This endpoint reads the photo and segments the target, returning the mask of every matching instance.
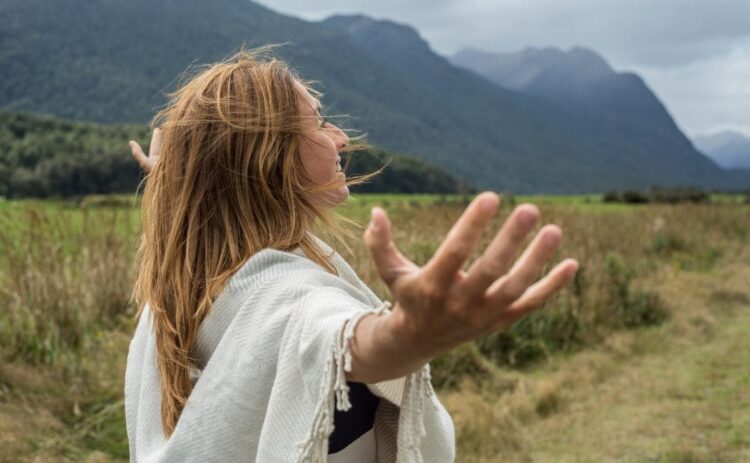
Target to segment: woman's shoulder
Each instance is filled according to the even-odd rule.
[[[225,287],[226,292],[231,293],[238,291],[245,293],[254,293],[258,290],[273,293],[283,293],[300,297],[310,293],[349,296],[370,304],[380,305],[380,301],[348,264],[333,248],[319,238],[313,236],[316,243],[323,252],[328,255],[330,262],[336,270],[336,274],[330,272],[308,257],[300,247],[287,251],[270,248],[266,248],[252,255],[230,279]]]
[[[266,248],[257,252],[246,261],[229,280],[226,287],[229,290],[249,289],[263,283],[284,283],[291,284],[311,279],[324,277],[325,270],[302,254],[295,251],[283,251],[270,248]]]

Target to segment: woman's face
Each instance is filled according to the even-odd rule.
[[[300,112],[309,125],[307,133],[303,135],[300,144],[300,157],[304,169],[314,186],[318,186],[333,182],[340,182],[341,186],[335,189],[320,192],[323,207],[332,207],[346,200],[349,195],[348,187],[345,183],[345,176],[341,169],[339,151],[345,147],[348,141],[348,136],[340,129],[329,122],[325,122],[320,113],[320,104],[298,80],[295,84],[297,89]]]

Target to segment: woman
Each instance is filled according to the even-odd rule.
[[[529,204],[517,207],[480,258],[465,272],[462,267],[499,206],[499,197],[489,192],[478,195],[453,227],[433,258],[421,269],[400,253],[390,238],[390,223],[383,209],[375,208],[363,238],[378,272],[392,294],[394,305],[381,302],[334,250],[310,232],[317,219],[338,239],[346,232],[332,209],[348,197],[348,186],[368,178],[346,179],[340,168],[340,152],[350,148],[347,135],[321,116],[316,94],[281,61],[243,52],[227,61],[204,69],[178,90],[158,117],[149,157],[132,141],[133,154],[148,173],[142,204],[143,235],[135,298],[142,312],[129,352],[125,387],[127,424],[132,461],[453,461],[454,439],[452,422],[431,389],[428,361],[464,342],[506,328],[562,288],[577,271],[577,261],[567,258],[538,282],[534,282],[559,245],[562,231],[554,225],[543,227],[516,263],[510,266],[519,246],[538,220],[539,211]]]

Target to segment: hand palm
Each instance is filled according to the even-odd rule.
[[[539,211],[533,205],[521,205],[513,212],[482,255],[465,271],[461,269],[499,206],[499,198],[493,193],[483,193],[476,198],[455,224],[431,260],[421,268],[401,254],[390,237],[390,224],[384,212],[377,208],[373,209],[373,218],[365,234],[365,243],[370,251],[378,274],[388,287],[396,302],[394,313],[398,315],[403,331],[417,347],[430,357],[449,350],[462,342],[505,328],[539,306],[568,283],[577,270],[578,264],[573,258],[561,262],[541,280],[535,281],[558,247],[562,236],[561,230],[555,225],[544,226],[519,259],[511,266],[517,250],[538,219]]]

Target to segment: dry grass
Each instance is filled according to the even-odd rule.
[[[56,363],[61,356],[75,355],[83,349],[91,334],[97,330],[118,326],[123,316],[131,311],[128,303],[133,275],[135,231],[129,214],[117,209],[91,211],[87,208],[82,210],[50,209],[31,204],[0,218],[0,253],[3,269],[0,273],[0,304],[4,309],[0,314],[0,343],[14,355],[33,363]]]
[[[730,403],[745,403],[750,356],[738,340],[750,323],[745,314],[750,299],[748,241],[750,215],[742,204],[689,205],[624,208],[573,206],[551,202],[542,207],[543,221],[560,224],[566,232],[560,256],[576,256],[583,266],[574,284],[532,317],[507,332],[458,349],[434,362],[434,377],[458,427],[459,461],[704,461],[709,451],[727,461],[742,461],[750,417],[740,411],[726,412]],[[19,202],[5,217],[0,232],[0,349],[0,461],[117,461],[128,457],[121,401],[125,356],[132,327],[128,303],[138,222],[129,220],[134,212],[118,207],[66,209],[51,205],[27,207]],[[378,200],[391,213],[396,241],[405,254],[421,264],[428,260],[462,210],[465,202],[386,199]],[[352,241],[353,255],[340,250],[359,274],[382,298],[389,298],[360,242]],[[372,201],[347,209],[348,215],[364,221]],[[510,209],[505,207],[491,229],[497,230]],[[684,423],[701,432],[682,431]],[[745,375],[741,381],[732,379],[734,373]],[[480,249],[492,238],[488,231]]]
[[[750,349],[746,342],[750,323],[750,253],[746,252],[710,274],[665,269],[659,279],[660,293],[676,309],[669,324],[647,329],[613,333],[598,346],[572,356],[561,356],[525,375],[511,391],[493,395],[466,384],[457,391],[444,393],[442,397],[455,419],[459,432],[460,462],[514,461],[555,462],[740,462],[750,460]],[[502,411],[503,419],[487,419],[488,414]],[[506,439],[489,439],[498,433]],[[477,441],[486,443],[484,447],[476,446]]]
[[[132,309],[128,304],[133,272],[133,256],[137,225],[130,220],[131,214],[119,209],[102,210],[51,208],[44,204],[20,203],[19,207],[4,211],[0,228],[0,307],[0,360],[0,428],[3,436],[0,448],[0,461],[81,461],[89,453],[88,446],[104,446],[110,455],[127,456],[121,407],[114,410],[108,406],[121,400],[122,383]]]
[[[649,282],[658,282],[664,268],[688,272],[711,272],[724,255],[732,255],[747,244],[750,221],[743,206],[727,204],[632,207],[627,209],[596,209],[586,212],[566,205],[548,204],[542,208],[543,223],[558,223],[566,233],[558,257],[576,256],[582,265],[574,283],[537,313],[516,325],[506,332],[480,341],[478,345],[482,354],[497,365],[520,367],[545,359],[555,352],[569,352],[600,342],[616,330],[660,323],[673,312],[669,300],[662,297]],[[429,259],[463,209],[462,203],[436,205],[414,203],[390,208],[395,241],[407,256],[421,264]],[[351,243],[353,254],[342,252],[358,273],[383,299],[389,296],[383,284],[378,280],[365,249],[360,243]],[[437,363],[450,365],[467,364],[465,370],[481,373],[486,370],[471,352],[461,351]],[[506,206],[485,235],[475,255],[486,246],[510,209]],[[436,378],[441,386],[456,385],[453,369],[444,374],[438,371]],[[439,382],[448,376],[451,382]]]

